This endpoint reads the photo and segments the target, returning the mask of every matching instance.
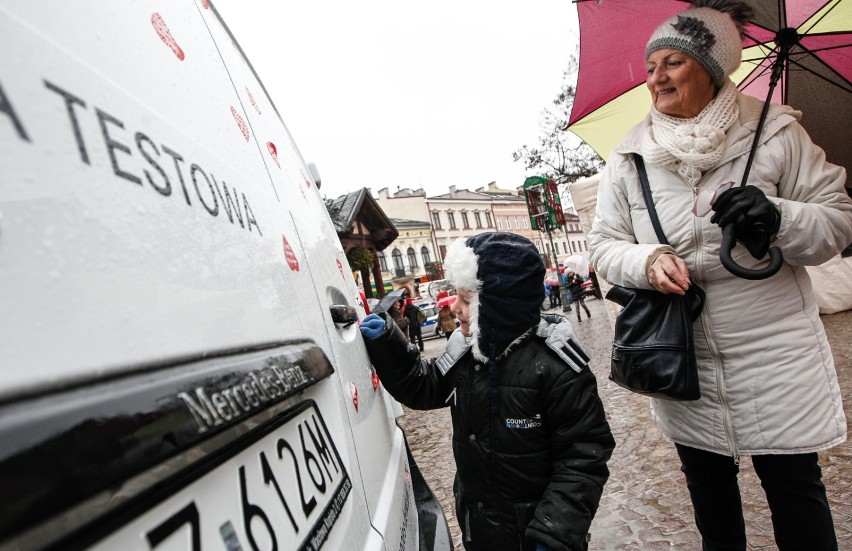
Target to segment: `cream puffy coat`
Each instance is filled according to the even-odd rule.
[[[700,188],[730,181],[740,182],[762,105],[760,101],[743,95],[738,96],[739,118],[727,132],[725,150],[719,164],[703,176],[695,188],[664,167],[646,163],[651,189],[663,230],[675,251],[688,265],[691,279],[707,292],[706,307],[694,326],[702,398],[694,402],[651,401],[655,419],[664,434],[681,444],[728,455],[800,453],[824,450],[846,440],[846,425],[834,363],[805,266],[826,262],[852,241],[852,202],[843,188],[847,177],[843,168],[826,163],[823,151],[814,145],[797,120],[801,114],[787,107],[771,106],[748,182],[761,188],[781,212],[781,226],[773,244],[781,248],[785,262],[779,273],[764,281],[750,281],[733,276],[719,263],[719,252],[722,234],[718,226],[691,214],[692,203]],[[648,216],[631,153],[640,151],[641,139],[651,116],[631,130],[616,148],[602,174],[594,223],[589,236],[592,263],[600,275],[613,284],[651,289],[645,272],[648,261],[660,248]],[[743,267],[756,268],[766,264],[752,258],[742,245],[733,250],[733,257]]]

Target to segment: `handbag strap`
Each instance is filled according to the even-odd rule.
[[[644,198],[654,230],[661,244],[669,245],[659,221],[651,193],[650,186],[642,156],[634,153],[634,161],[636,165],[643,193]],[[693,322],[696,321],[702,310],[706,301],[706,295],[703,289],[697,285],[692,284],[687,291],[687,297],[690,303],[690,308]]]
[[[643,159],[641,155],[634,153],[633,156],[639,177],[647,209],[654,229],[658,239],[661,244],[669,245],[659,221],[651,193],[650,187]]]

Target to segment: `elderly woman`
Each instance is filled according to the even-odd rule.
[[[751,456],[771,510],[776,542],[781,550],[838,548],[816,453],[846,441],[846,425],[835,368],[805,266],[823,263],[852,242],[852,202],[844,190],[845,170],[826,162],[824,152],[813,143],[798,121],[802,114],[786,106],[771,105],[747,185],[720,193],[725,183],[741,181],[763,103],[740,93],[729,78],[741,61],[741,29],[752,13],[741,1],[702,1],[662,23],[649,39],[645,53],[648,86],[654,106],[643,122],[633,128],[613,152],[600,180],[596,217],[590,235],[591,261],[602,277],[615,284],[681,294],[694,283],[706,290],[706,305],[694,328],[701,396],[699,401],[681,402],[652,399],[653,417],[664,434],[675,442],[705,549],[747,549],[737,476],[740,457]],[[723,225],[734,224],[738,244],[732,252],[735,261],[748,268],[761,267],[770,243],[780,248],[786,261],[777,274],[760,282],[741,279],[728,272],[718,261]],[[634,160],[635,154],[644,157],[654,203],[670,246],[660,246],[647,213]],[[703,198],[718,194],[712,217],[700,217]]]

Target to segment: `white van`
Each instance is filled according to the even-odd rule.
[[[374,375],[359,333],[359,293],[317,187],[269,97],[211,4],[204,0],[41,2],[2,0],[0,8],[0,320],[0,549],[209,550],[450,549],[446,521],[412,461],[394,413],[399,411]],[[305,75],[293,75],[293,86],[308,85]]]

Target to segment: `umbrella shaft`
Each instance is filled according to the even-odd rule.
[[[795,29],[791,28],[786,28],[780,30],[776,35],[776,42],[779,48],[777,56],[773,63],[772,71],[770,79],[767,97],[764,104],[756,130],[752,145],[742,179],[739,186],[745,186],[747,181],[768,111],[771,99],[789,58],[790,49],[798,40],[798,35]]]

